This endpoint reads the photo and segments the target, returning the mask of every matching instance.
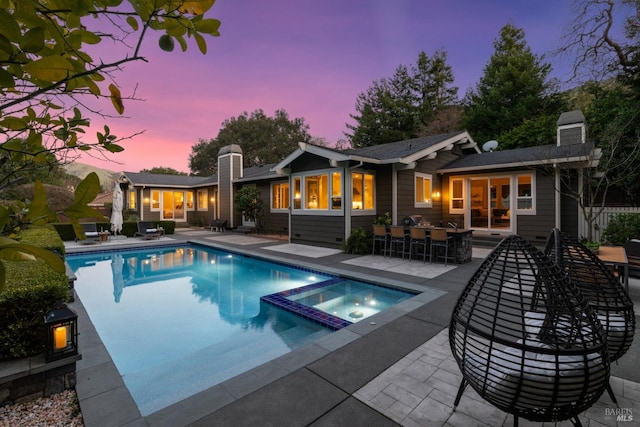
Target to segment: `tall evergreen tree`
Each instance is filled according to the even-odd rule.
[[[402,140],[418,136],[421,128],[429,124],[437,117],[440,110],[457,103],[457,87],[451,86],[454,80],[452,68],[446,64],[446,51],[436,51],[433,57],[428,57],[423,51],[419,54],[417,62],[409,67],[402,65],[398,66],[391,78],[383,78],[374,82],[366,91],[358,95],[355,108],[358,114],[352,114],[351,118],[357,122],[353,125],[346,125],[353,134],[345,134],[350,140],[353,147],[364,147]]]
[[[532,53],[526,42],[524,31],[508,23],[501,29],[499,38],[494,42],[495,50],[489,62],[484,69],[484,73],[476,87],[468,91],[464,101],[465,107],[464,122],[467,129],[477,141],[481,142],[497,138],[501,143],[500,148],[511,148],[522,146],[537,145],[540,141],[529,141],[507,137],[519,126],[535,127],[535,121],[539,119],[546,120],[545,115],[549,113],[556,116],[558,107],[557,103],[547,96],[552,84],[546,82],[552,66],[543,62],[543,58]],[[527,132],[514,132],[519,136],[530,134]],[[537,133],[535,138],[541,138]]]
[[[192,174],[201,176],[214,174],[217,169],[217,155],[220,148],[232,144],[237,144],[243,149],[244,167],[258,166],[280,161],[298,147],[298,142],[310,142],[309,126],[305,122],[303,118],[290,119],[288,113],[281,109],[276,111],[274,117],[268,117],[261,108],[249,114],[245,111],[237,117],[233,117],[224,121],[216,138],[208,141],[201,140],[193,149],[189,157],[189,166]]]

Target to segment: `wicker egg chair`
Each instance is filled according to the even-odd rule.
[[[572,236],[554,228],[549,236],[544,252],[566,272],[570,279],[576,283],[581,293],[593,310],[602,325],[606,339],[610,363],[616,361],[627,352],[632,343],[635,330],[635,316],[633,303],[621,282],[613,273],[594,253]],[[607,390],[612,400],[617,404],[612,388],[608,385]]]
[[[605,390],[609,377],[609,364],[602,326],[576,286],[550,258],[521,237],[514,235],[503,240],[482,263],[470,280],[454,308],[449,329],[450,346],[463,377],[454,405],[454,411],[467,385],[471,385],[484,399],[503,411],[513,414],[515,426],[519,417],[538,422],[573,421],[574,425],[581,425],[577,416],[596,402]]]

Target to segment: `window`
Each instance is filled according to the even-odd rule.
[[[374,176],[375,175],[357,172],[352,172],[352,210],[373,210],[375,205],[374,198]]]
[[[331,175],[331,209],[338,210],[342,209],[342,195],[341,197],[342,189],[342,181],[340,172],[332,172]]]
[[[458,213],[463,213],[464,205],[464,185],[463,187],[464,182],[463,179],[451,179],[450,184],[450,208],[451,212]]]
[[[193,210],[194,206],[194,193],[193,191],[190,191],[186,192],[186,209],[189,210]]]
[[[530,213],[535,210],[533,194],[534,192],[533,184],[534,184],[532,175],[518,175],[517,178],[517,186],[516,207],[518,211],[525,211],[519,213]]]
[[[301,209],[301,178],[299,177],[294,177],[293,179],[294,195],[294,203],[293,208],[296,209]]]
[[[206,189],[201,189],[197,190],[197,206],[198,210],[204,210],[208,209],[208,193]]]
[[[150,207],[151,211],[159,211],[160,209],[160,191],[158,190],[152,190],[151,193]]]
[[[415,172],[415,192],[414,203],[415,207],[432,207],[432,177],[430,174],[426,174]]]
[[[285,210],[289,208],[289,185],[287,181],[282,183],[272,183],[271,188],[271,210]]]
[[[136,209],[137,203],[136,191],[131,191],[129,192],[128,203],[128,208],[131,209]]]
[[[304,205],[305,209],[321,209],[325,210],[328,209],[329,188],[328,181],[328,174],[324,174],[320,175],[304,176],[304,188],[305,192],[304,197],[305,202]]]

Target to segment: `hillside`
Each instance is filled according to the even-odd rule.
[[[110,170],[98,168],[90,165],[77,162],[72,162],[64,166],[64,168],[68,174],[76,176],[83,179],[91,172],[96,172],[100,180],[101,186],[104,191],[112,190],[119,175],[119,172],[115,172]]]

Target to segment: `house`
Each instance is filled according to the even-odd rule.
[[[577,235],[578,203],[557,190],[568,184],[559,178],[561,174],[572,170],[577,178],[579,168],[597,166],[599,152],[587,138],[585,119],[581,112],[574,111],[561,114],[557,124],[557,140],[554,144],[520,149],[484,152],[466,131],[423,137],[358,149],[338,150],[304,143],[277,164],[243,169],[241,147],[232,144],[220,150],[217,176],[205,178],[123,173],[129,181],[128,208],[137,209],[143,219],[172,219],[179,223],[194,223],[198,217],[227,219],[231,228],[255,225],[252,219],[243,217],[233,208],[233,195],[240,187],[253,186],[258,190],[265,207],[264,215],[259,219],[262,229],[288,235],[291,242],[339,248],[354,228],[363,228],[369,232],[375,218],[389,212],[394,224],[400,224],[406,216],[419,215],[432,224],[455,223],[458,227],[473,230],[473,236],[499,238],[516,233],[533,242],[544,243],[552,227]]]

